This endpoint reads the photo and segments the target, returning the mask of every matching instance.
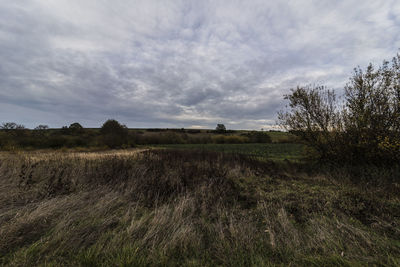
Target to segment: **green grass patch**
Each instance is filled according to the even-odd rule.
[[[217,152],[232,153],[236,153],[243,154],[256,157],[261,159],[265,159],[279,161],[287,160],[294,161],[299,161],[305,157],[305,146],[301,144],[283,143],[279,143],[265,144],[259,143],[261,144],[181,144],[159,145],[153,147],[159,147],[171,149],[184,149],[213,151]]]

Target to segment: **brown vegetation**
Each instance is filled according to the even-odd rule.
[[[284,97],[289,101],[289,109],[279,114],[280,124],[302,138],[309,146],[314,148],[320,158],[344,162],[378,164],[397,164],[400,160],[400,54],[392,59],[391,63],[385,61],[377,70],[370,64],[365,71],[357,68],[346,87],[343,101],[338,100],[333,90],[329,90],[322,86],[311,86],[294,88],[290,94]]]
[[[0,157],[0,263],[5,265],[28,266],[43,264],[52,265],[91,265],[102,266],[131,265],[135,266],[162,265],[208,266],[291,265],[338,266],[360,264],[370,264],[394,266],[400,264],[400,217],[399,186],[395,179],[399,173],[399,169],[367,170],[340,168],[312,171],[309,165],[280,165],[270,162],[262,162],[240,155],[205,152],[162,150],[150,150],[129,155],[104,155],[99,157],[71,156],[60,154],[8,154]],[[364,176],[368,182],[368,175],[380,175],[382,183],[356,182]]]

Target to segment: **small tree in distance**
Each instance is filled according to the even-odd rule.
[[[114,148],[119,147],[126,143],[128,135],[128,131],[126,126],[113,119],[108,119],[102,126],[100,132],[102,136],[102,140],[104,144],[111,148]]]
[[[44,125],[38,125],[38,126],[34,128],[34,132],[35,131],[37,136],[43,137],[47,129],[48,131],[49,127],[50,126]]]
[[[74,123],[72,123],[69,127],[69,129],[75,130],[79,129],[83,129],[83,127],[80,123],[76,122]]]
[[[83,127],[80,123],[76,122],[74,123],[73,123],[69,126],[68,131],[69,133],[74,134],[79,134],[83,132]]]
[[[1,124],[0,129],[8,131],[11,130],[21,130],[26,128],[24,127],[26,126],[22,125],[12,122],[5,122],[7,123],[2,123],[2,126]]]
[[[224,124],[217,124],[217,126],[215,130],[216,130],[216,132],[220,133],[224,133],[226,132],[226,128]]]
[[[33,129],[36,130],[45,130],[49,129],[49,126],[45,125],[38,125],[38,126]]]

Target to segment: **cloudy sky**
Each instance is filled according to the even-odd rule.
[[[285,104],[281,96],[294,86],[308,84],[324,84],[333,88],[343,88],[355,66],[365,67],[369,62],[379,64],[395,55],[400,47],[400,0],[292,1],[212,0],[197,1],[161,0],[157,1],[115,0],[2,0],[0,4],[0,122],[13,121],[32,127],[41,124],[58,127],[77,121],[88,127],[99,127],[107,118],[115,118],[130,127],[196,127],[213,128],[218,123],[224,123],[229,129],[254,129],[267,128],[275,124],[276,113]]]

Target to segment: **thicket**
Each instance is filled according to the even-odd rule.
[[[356,67],[353,75],[344,89],[344,96],[338,99],[334,91],[323,86],[309,86],[293,88],[290,93],[284,98],[289,101],[288,109],[279,113],[279,120],[281,125],[294,134],[301,137],[309,146],[313,148],[319,158],[324,160],[354,163],[394,164],[400,162],[400,55],[396,55],[391,62],[386,61],[376,70],[371,63],[365,70]]]
[[[101,144],[98,138],[98,130],[81,128],[71,123],[71,127],[64,127],[61,129],[49,129],[42,124],[41,127],[37,127],[33,130],[27,129],[21,125],[21,127],[17,129],[4,129],[4,125],[9,123],[5,123],[0,128],[0,150],[13,150],[23,148],[41,148],[84,147],[100,146]]]

